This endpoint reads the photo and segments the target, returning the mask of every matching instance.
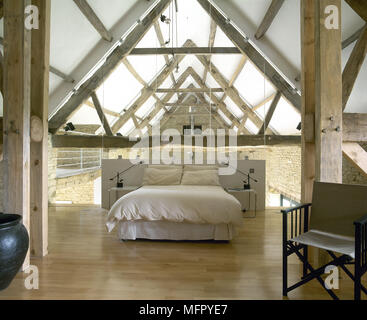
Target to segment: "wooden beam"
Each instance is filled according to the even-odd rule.
[[[243,36],[231,23],[227,23],[226,18],[207,0],[197,0],[203,8],[212,18],[227,36],[240,50],[244,54],[251,60],[258,69],[263,71],[267,79],[280,91],[284,97],[300,111],[301,111],[301,98],[297,91],[289,83],[264,57],[249,41],[245,41]]]
[[[321,0],[315,2],[315,68],[316,72],[315,85],[316,90],[315,113],[316,165],[316,181],[326,182],[342,183],[342,85],[341,62],[341,28],[335,29],[328,29],[325,25],[325,8],[330,5],[334,5],[338,8],[339,16],[339,26],[341,21],[341,0]]]
[[[213,48],[215,41],[216,34],[217,30],[217,26],[216,22],[212,19],[211,18],[210,28],[210,32],[209,36],[208,45],[209,48]],[[208,70],[209,66],[207,66],[206,68],[205,66],[203,78],[204,83],[206,83],[208,72]],[[211,57],[209,57],[209,61],[211,61]]]
[[[144,80],[137,72],[133,66],[131,64],[128,59],[129,58],[125,58],[122,62],[128,70],[134,77],[137,81],[145,87],[147,84]]]
[[[21,215],[23,219],[23,224],[30,233],[30,110],[31,86],[30,82],[31,70],[31,38],[30,31],[24,27],[25,19],[25,8],[30,4],[30,0],[21,0],[17,1],[9,0],[4,0],[4,187],[4,212]],[[29,265],[29,255],[28,253],[23,266],[23,270],[27,269]]]
[[[306,139],[307,136],[315,136],[315,127],[314,123],[315,119],[315,102],[316,98],[315,85],[316,70],[315,69],[315,14],[314,12],[315,0],[301,0],[301,54],[302,76],[300,77],[302,82],[302,110],[301,114],[302,120],[302,147],[301,154],[302,158],[301,169],[301,199],[302,203],[312,203],[313,186],[315,179],[315,166],[316,162],[315,145],[315,139]],[[311,118],[313,123],[310,123],[306,120]]]
[[[366,177],[367,177],[367,152],[357,143],[343,143],[342,149],[343,151],[343,155]]]
[[[105,108],[102,108],[103,112],[107,115],[109,115],[114,117],[118,117],[121,115],[117,112],[115,112]],[[91,103],[88,99],[86,102],[85,100],[85,105],[91,108],[95,109],[95,107],[93,103]]]
[[[73,78],[67,75],[54,67],[50,66],[49,71],[59,77],[65,81],[69,83],[73,83],[76,81]]]
[[[217,104],[213,104],[207,103],[209,104],[203,103],[198,103],[194,104],[188,103],[179,103],[179,105],[178,106],[178,102],[174,102],[176,103],[166,103],[163,105],[167,106],[171,106],[188,107],[200,107],[198,108],[205,107],[217,107]]]
[[[261,135],[261,134],[265,134],[266,130],[267,130],[273,116],[275,110],[278,104],[281,97],[281,93],[278,91],[275,96],[269,109],[268,110],[262,126],[260,129],[258,134]]]
[[[136,48],[131,51],[130,55],[201,55],[224,54],[241,54],[241,51],[236,47],[195,47],[191,48],[187,47],[186,48],[180,47],[169,48],[163,47],[161,48]]]
[[[64,124],[66,119],[86,100],[90,97],[90,96],[111,73],[139,42],[144,36],[149,29],[171,2],[171,0],[161,0],[127,36],[122,44],[114,49],[106,59],[105,63],[83,84],[73,94],[70,98],[49,120],[49,128],[50,132],[54,133]]]
[[[94,11],[87,2],[86,0],[73,0],[83,14],[91,24],[94,28],[101,36],[105,41],[111,42],[113,38],[104,25],[98,17]]]
[[[40,131],[41,141],[31,138],[30,153],[30,212],[31,254],[37,257],[42,257],[48,254],[48,105],[49,83],[50,43],[50,26],[51,0],[32,0],[32,4],[38,7],[39,13],[39,29],[34,29],[32,33],[31,56],[31,115],[38,120],[31,122],[36,126],[38,121],[41,127],[31,129]]]
[[[79,135],[52,135],[52,144],[54,148],[101,148],[102,145],[105,148],[131,148],[142,139],[136,141],[130,141],[124,137],[95,136]],[[289,136],[271,135],[267,136],[261,135],[242,135],[237,137],[237,146],[260,146],[289,145],[287,146],[296,145],[300,145],[301,141],[301,136]],[[226,146],[229,146],[229,137],[225,136]],[[181,145],[184,145],[184,137],[181,135]],[[149,144],[152,147],[152,137],[149,137]],[[206,147],[206,139],[204,139],[204,147]],[[165,145],[163,141],[161,145]]]
[[[158,87],[162,84],[173,71],[175,68],[177,61],[180,62],[184,59],[185,56],[180,56],[176,58],[177,59],[172,58],[169,64],[164,67],[154,79],[149,87],[146,87],[142,89],[140,94],[138,98],[134,101],[131,107],[123,114],[117,120],[113,125],[112,128],[113,133],[117,133],[124,124],[130,119],[131,115],[137,111],[156,91]],[[186,45],[190,42],[188,41],[184,44]]]
[[[347,142],[367,142],[367,114],[347,113],[343,113],[343,141]]]
[[[260,25],[257,30],[255,37],[259,41],[265,34],[271,25],[276,16],[281,8],[284,2],[284,0],[272,0],[272,1]]]
[[[352,52],[344,69],[342,76],[343,86],[342,84],[343,92],[343,110],[345,109],[353,88],[358,76],[360,70],[362,66],[367,53],[367,23],[362,31],[358,40]]]
[[[252,108],[253,111],[260,109],[260,108],[269,102],[273,100],[276,94],[277,93],[273,94],[268,97],[262,101]]]
[[[104,128],[106,135],[111,136],[113,136],[112,130],[104,113],[102,107],[98,98],[95,92],[93,92],[91,96],[92,99],[96,110],[99,118]]]
[[[349,37],[342,42],[342,49],[344,49],[348,47],[351,44],[359,39],[362,32],[364,28],[365,27],[363,27],[359,29]]]
[[[166,93],[171,92],[188,93],[207,92],[205,93],[216,92],[223,92],[225,91],[221,88],[198,88],[192,87],[194,88],[179,88],[175,89],[171,88],[159,88],[155,91],[158,93]]]
[[[363,19],[367,22],[367,8],[366,1],[364,0],[346,0],[346,1],[357,14]]]
[[[248,61],[247,57],[243,55],[237,67],[230,80],[228,84],[230,88],[231,87],[232,87],[234,83],[237,79],[239,75],[245,66],[247,61]]]

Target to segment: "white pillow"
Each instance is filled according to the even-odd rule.
[[[212,170],[218,170],[218,166],[214,165],[185,165],[184,167],[184,171],[195,171]]]
[[[184,171],[181,183],[181,185],[196,185],[215,186],[220,186],[219,178],[218,174],[218,170],[197,170],[193,171]]]
[[[179,168],[167,169],[159,169],[146,167],[144,171],[143,185],[179,185],[181,181],[182,173],[182,168],[178,167]]]

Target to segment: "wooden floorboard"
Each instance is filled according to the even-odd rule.
[[[24,286],[24,280],[28,275],[20,272],[9,288],[0,293],[0,299],[282,299],[281,290],[281,218],[278,210],[269,210],[259,213],[256,219],[246,219],[238,237],[230,243],[168,242],[132,241],[122,242],[117,239],[116,233],[108,234],[105,229],[106,213],[96,208],[74,207],[54,207],[49,209],[49,255],[42,259],[32,259],[31,264],[38,266],[40,279],[39,290],[27,290]],[[315,280],[289,294],[289,299],[330,299]],[[338,293],[343,299],[352,299],[352,281],[342,279]],[[300,274],[300,265],[296,259],[291,259],[290,270],[290,283],[297,280]]]

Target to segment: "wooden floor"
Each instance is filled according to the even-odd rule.
[[[39,268],[39,290],[27,290],[24,286],[24,280],[27,274],[19,273],[9,288],[0,293],[0,299],[282,299],[281,288],[281,217],[277,210],[269,210],[258,214],[257,219],[244,219],[244,225],[238,237],[230,243],[168,242],[135,241],[123,242],[118,240],[115,233],[109,235],[104,228],[107,213],[95,208],[67,207],[50,208],[49,227],[49,255],[42,259],[32,259],[31,263]],[[289,299],[330,299],[315,279],[309,284],[290,293]],[[338,292],[343,299],[352,299],[352,281],[342,280]],[[290,283],[297,280],[300,273],[300,265],[295,258],[290,265]]]

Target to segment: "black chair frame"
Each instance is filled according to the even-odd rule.
[[[328,289],[321,277],[324,273],[327,266],[331,265],[339,267],[354,281],[354,300],[361,300],[361,290],[367,295],[367,289],[362,285],[361,280],[362,276],[367,272],[367,215],[361,219],[354,222],[355,232],[355,260],[348,255],[337,256],[331,251],[325,250],[333,260],[323,266],[316,269],[312,267],[308,260],[308,245],[297,243],[291,240],[300,235],[309,231],[310,208],[312,210],[312,204],[306,204],[290,208],[285,210],[281,210],[283,218],[283,296],[287,297],[289,292],[314,279],[316,279],[334,300],[340,300],[333,290]],[[288,284],[288,257],[293,254],[296,254],[303,264],[303,276],[299,282],[289,287]],[[354,275],[345,267],[348,265],[354,265]],[[290,226],[288,222],[290,214]]]

